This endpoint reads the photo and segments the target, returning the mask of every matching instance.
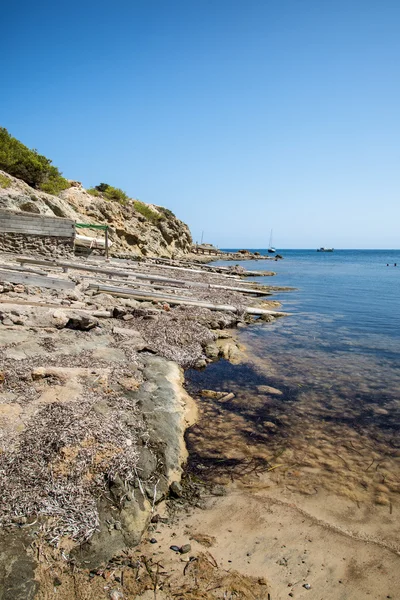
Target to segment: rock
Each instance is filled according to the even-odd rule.
[[[98,325],[98,321],[95,317],[83,315],[78,315],[70,316],[66,325],[66,328],[70,329],[86,331],[92,329]]]
[[[177,497],[177,498],[182,497],[183,493],[183,489],[180,483],[176,481],[173,481],[171,484],[169,489],[172,496]]]
[[[151,544],[153,544],[157,543],[157,540],[155,538],[151,538],[150,541]]]
[[[110,318],[112,315],[113,314],[109,311],[101,310],[95,310],[92,314],[93,317],[100,318]]]
[[[231,392],[223,397],[221,399],[222,402],[226,402],[232,400],[234,397],[235,399],[235,394]]]
[[[31,372],[31,376],[33,380],[37,380],[42,379],[46,376],[46,369],[43,367],[37,367]]]
[[[308,590],[312,589],[311,588],[311,585],[307,583],[303,585],[304,588]]]
[[[219,339],[218,341],[218,345],[220,349],[222,356],[227,360],[234,364],[238,364],[241,362],[242,358],[241,352],[236,344],[233,340]]]
[[[10,314],[9,317],[12,322],[16,325],[24,325],[28,319],[29,318],[25,315],[20,315]]]
[[[81,299],[81,295],[80,295],[75,291],[70,291],[66,294],[66,298],[72,301],[80,301]]]
[[[229,392],[223,391],[217,391],[204,389],[199,392],[202,397],[205,397],[219,400],[225,398],[228,394],[229,396]]]
[[[204,351],[206,356],[211,359],[217,359],[219,355],[219,350],[218,346],[214,343],[210,343],[205,346]]]
[[[231,333],[229,331],[223,330],[215,330],[214,332],[216,335],[218,339],[228,339],[232,337]]]
[[[205,359],[201,358],[199,359],[197,359],[194,364],[194,367],[198,369],[204,368],[207,366],[207,362]]]
[[[273,315],[269,314],[263,314],[258,318],[261,320],[265,322],[271,322],[275,320],[275,317]]]
[[[191,551],[191,546],[190,544],[186,544],[181,546],[180,551],[181,554],[185,554]]]
[[[126,314],[121,318],[125,321],[129,321],[135,318],[134,317],[132,314]]]
[[[53,324],[57,329],[61,329],[65,327],[67,324],[69,320],[69,318],[64,311],[60,310],[55,310],[52,316],[52,320]]]
[[[94,299],[97,305],[100,309],[107,308],[105,307],[113,308],[118,300],[118,299],[114,298],[114,297],[104,293],[99,293],[101,294],[95,294]]]
[[[170,548],[172,550],[175,552],[180,553],[180,547],[175,545],[171,545]]]
[[[227,491],[225,487],[221,485],[217,484],[218,485],[214,485],[211,489],[211,494],[215,496],[221,496],[219,497],[225,496],[227,495]]]
[[[278,430],[278,426],[272,422],[268,421],[264,422],[263,423],[263,427],[271,431],[276,431]]]
[[[18,284],[14,286],[14,292],[19,294],[21,293],[25,293],[25,286],[21,284]]]
[[[85,309],[86,307],[86,303],[82,301],[72,301],[71,304],[71,308],[80,309]]]
[[[282,395],[283,393],[282,391],[276,388],[266,385],[261,385],[257,386],[257,391],[259,391],[261,393],[265,393],[273,395]]]

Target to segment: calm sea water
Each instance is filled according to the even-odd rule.
[[[332,253],[318,253],[314,250],[279,250],[285,259],[277,261],[241,261],[241,265],[255,271],[274,270],[278,275],[258,279],[262,284],[295,287],[295,291],[278,293],[274,296],[291,315],[269,324],[254,324],[238,333],[240,341],[247,347],[249,363],[235,367],[224,361],[214,363],[201,372],[193,370],[186,374],[191,393],[202,388],[233,391],[236,399],[224,406],[210,400],[202,400],[205,418],[188,435],[193,464],[212,465],[211,473],[215,473],[218,465],[242,469],[244,457],[250,455],[257,461],[285,450],[288,464],[293,460],[315,487],[340,488],[340,492],[361,502],[365,500],[391,506],[400,499],[400,278],[400,250],[336,250]],[[243,449],[243,457],[231,461],[232,446]],[[264,391],[266,386],[272,386],[282,391],[280,397]],[[210,422],[222,424],[220,430],[211,431]],[[229,429],[228,443],[222,444]]]
[[[239,263],[250,270],[261,270],[270,269],[278,272],[275,277],[262,280],[273,285],[283,285],[297,287],[297,292],[290,294],[280,294],[275,297],[282,301],[284,309],[299,315],[302,319],[296,319],[298,333],[303,330],[305,335],[303,342],[308,338],[328,345],[330,350],[345,349],[349,351],[369,352],[389,356],[393,351],[393,358],[400,360],[400,250],[337,250],[332,253],[319,253],[314,250],[281,250],[284,260],[274,261],[246,261]],[[311,331],[316,336],[311,338]]]

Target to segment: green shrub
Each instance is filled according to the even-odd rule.
[[[134,207],[137,212],[138,212],[148,220],[152,222],[152,223],[156,223],[160,220],[161,216],[156,212],[149,207],[149,206],[138,200],[134,200]]]
[[[101,196],[101,194],[97,189],[97,185],[95,188],[91,188],[87,189],[87,192],[91,195],[95,197],[97,197]]]
[[[99,192],[106,192],[109,187],[110,187],[109,184],[105,183],[100,183],[99,185],[95,186],[95,190],[97,190]]]
[[[107,200],[111,201],[115,201],[121,204],[125,205],[129,200],[129,196],[122,190],[105,183],[101,183],[94,187],[87,190],[90,194],[96,197],[102,197]]]
[[[3,189],[10,187],[11,183],[11,181],[5,176],[1,174],[0,175],[0,188],[4,188]]]
[[[0,128],[0,168],[11,175],[23,180],[32,187],[51,193],[56,194],[70,186],[67,181],[62,175],[56,167],[52,165],[52,161],[44,156],[39,154],[35,149],[31,150],[15,138],[11,136],[5,128]]]
[[[169,209],[168,209],[164,207],[158,207],[158,209],[165,217],[170,218],[176,218],[175,214]]]
[[[124,191],[119,188],[114,187],[112,186],[108,186],[104,193],[105,197],[109,200],[114,201],[116,201],[122,204],[126,204],[129,199],[129,197]]]

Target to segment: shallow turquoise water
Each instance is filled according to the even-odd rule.
[[[279,250],[285,259],[277,261],[241,261],[241,265],[253,271],[276,270],[276,277],[262,277],[258,280],[269,285],[292,286],[297,290],[274,295],[282,302],[282,309],[292,314],[269,324],[255,324],[238,332],[239,340],[247,346],[250,363],[246,366],[235,367],[223,361],[210,365],[202,372],[191,370],[185,374],[189,390],[193,393],[202,388],[234,391],[236,400],[223,406],[207,401],[208,417],[188,436],[195,463],[205,464],[208,453],[197,450],[203,445],[216,446],[219,434],[212,440],[208,432],[211,415],[230,425],[232,436],[238,434],[233,415],[240,416],[249,444],[263,450],[269,447],[293,447],[306,452],[311,438],[319,446],[321,438],[331,448],[339,448],[342,456],[344,440],[355,435],[359,449],[355,456],[365,453],[366,464],[355,466],[351,476],[360,477],[368,467],[371,448],[379,449],[380,456],[391,461],[390,471],[394,481],[400,480],[400,293],[400,251],[366,250],[361,251],[339,250],[332,253],[318,253],[314,250]],[[259,384],[273,386],[283,391],[283,395],[266,401],[260,400]],[[229,453],[229,445],[219,450],[218,465]],[[277,426],[273,433],[265,430],[265,420]]]

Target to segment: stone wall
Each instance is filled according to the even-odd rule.
[[[75,230],[74,220],[6,210],[0,210],[0,251],[22,254],[38,254],[56,257],[66,257],[72,255],[74,250]]]

